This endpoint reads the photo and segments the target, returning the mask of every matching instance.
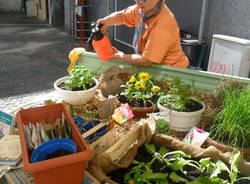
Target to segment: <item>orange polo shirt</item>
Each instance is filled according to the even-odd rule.
[[[164,4],[158,15],[147,20],[146,19],[145,28],[142,34],[142,39],[140,34],[138,43],[139,47],[142,52],[142,56],[152,62],[157,64],[172,65],[170,66],[182,67],[186,68],[190,64],[187,58],[184,54],[180,45],[179,28],[176,21],[174,16],[165,4]],[[123,10],[123,22],[126,26],[131,27],[138,27],[141,20],[141,18],[138,12],[139,8],[136,4]]]

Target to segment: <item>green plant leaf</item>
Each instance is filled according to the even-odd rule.
[[[148,153],[153,154],[156,152],[155,147],[155,145],[153,144],[148,144],[146,143],[144,144],[146,149]]]
[[[151,181],[158,180],[166,180],[167,176],[168,178],[168,173],[149,173],[151,174],[147,175],[147,179]]]
[[[67,89],[72,90],[77,88],[81,88],[85,90],[86,90],[88,85],[88,87],[92,87],[94,84],[94,82],[92,78],[94,74],[91,70],[84,66],[76,66],[70,71],[69,75],[69,79],[68,80],[64,82],[67,86]]]
[[[189,183],[186,179],[178,175],[174,172],[172,172],[169,177],[172,181],[177,182],[185,182],[187,184]]]
[[[168,149],[165,147],[161,146],[159,150],[160,155],[163,155],[168,152]]]
[[[180,150],[176,151],[169,152],[162,156],[164,157],[164,158],[169,155],[175,155],[175,157],[180,157],[191,158],[191,155],[186,154],[182,151],[178,151]]]
[[[215,177],[219,175],[217,174],[219,174],[223,171],[228,171],[226,172],[230,173],[230,170],[228,168],[222,161],[218,160],[215,165],[216,165],[215,169],[211,176],[209,177]]]
[[[234,172],[238,172],[238,165],[241,158],[241,154],[239,150],[235,149],[234,149],[232,153],[233,155],[230,160],[229,162],[231,165],[231,171]]]
[[[235,182],[237,181],[244,180],[249,180],[250,182],[250,177],[243,177],[236,179]]]
[[[186,160],[182,158],[181,158],[177,160],[173,163],[171,168],[175,171],[181,170],[180,171],[185,174],[188,172],[184,171],[183,172],[183,167],[188,165],[189,166],[194,167],[198,169],[199,169],[198,164],[199,166],[199,163],[195,161],[191,160]]]
[[[172,171],[175,171],[182,170],[182,169],[185,164],[185,161],[187,161],[183,159],[181,160],[176,160],[173,164],[171,168],[174,170]]]
[[[156,122],[156,132],[157,134],[161,134],[170,135],[170,126],[169,122],[168,122],[163,119],[158,119]]]
[[[71,103],[69,107],[70,113],[72,116],[74,113],[74,107]]]
[[[219,178],[213,178],[203,177],[199,177],[194,181],[193,181],[188,184],[225,184],[228,182]]]
[[[212,162],[211,162],[210,158],[204,158],[199,161],[200,163],[200,168],[201,172],[207,171],[205,170],[212,167],[213,169],[215,164]],[[209,173],[208,170],[207,172]],[[210,173],[211,175],[211,172]]]

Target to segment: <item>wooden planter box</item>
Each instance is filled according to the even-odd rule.
[[[98,59],[97,54],[90,52],[85,52],[84,55],[80,55],[76,65],[83,65],[93,70],[97,75],[101,75],[103,71],[104,71],[112,66],[117,65],[123,65],[130,68],[131,71],[136,73],[143,72],[148,72],[152,74],[156,79],[160,80],[166,78],[166,76],[173,78],[180,77],[181,81],[191,84],[193,79],[195,82],[195,87],[199,89],[205,89],[203,90],[213,91],[217,85],[219,81],[223,78],[228,79],[232,79],[237,80],[243,82],[247,84],[248,88],[250,88],[250,79],[248,78],[239,77],[219,74],[205,71],[194,70],[163,65],[158,65],[154,64],[151,66],[140,66],[132,65],[120,60],[111,60],[108,62],[104,62]]]
[[[219,74],[210,72],[187,69],[174,67],[163,65],[159,65],[153,64],[155,65],[144,67],[146,66],[138,66],[129,64],[123,61],[117,60],[111,60],[108,62],[104,62],[98,59],[97,54],[89,52],[85,52],[85,54],[80,56],[76,64],[79,65],[83,65],[91,69],[97,73],[95,74],[101,75],[103,71],[104,71],[110,67],[116,65],[123,65],[130,68],[131,71],[136,73],[143,72],[148,72],[152,74],[155,78],[159,80],[163,79],[167,76],[172,78],[179,77],[181,81],[190,84],[192,84],[193,79],[195,82],[195,88],[210,91],[210,92],[214,90],[218,84],[222,79],[231,79],[243,82],[247,84],[248,89],[250,89],[250,79],[248,78],[239,77]]]
[[[70,183],[78,184],[82,184],[85,168],[85,162],[91,158],[91,152],[89,148],[83,139],[81,135],[73,121],[69,112],[64,104],[53,104],[40,107],[25,109],[19,111],[16,116],[19,129],[23,155],[24,169],[27,173],[31,173],[34,178],[35,182],[39,184],[53,184],[57,183],[72,184]],[[72,154],[51,159],[34,163],[31,163],[30,158],[30,153],[26,142],[26,138],[24,134],[23,123],[25,121],[35,123],[43,120],[46,121],[52,118],[54,122],[56,118],[62,118],[62,112],[63,112],[68,123],[71,127],[72,135],[72,140],[76,143],[77,147],[77,153]]]

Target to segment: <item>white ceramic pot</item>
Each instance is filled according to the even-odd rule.
[[[87,90],[79,91],[72,91],[64,90],[58,87],[60,84],[68,79],[68,76],[64,76],[66,77],[59,78],[56,82],[55,80],[54,86],[54,90],[55,89],[60,99],[61,99],[65,102],[74,105],[80,105],[85,104],[91,100],[94,96],[97,88],[99,84],[98,80],[94,78],[93,79],[96,85],[94,87]]]
[[[189,131],[192,127],[197,126],[199,123],[201,118],[201,114],[203,113],[205,109],[205,105],[203,102],[199,102],[193,98],[190,98],[193,100],[201,104],[202,105],[202,109],[199,110],[194,112],[181,112],[172,110],[162,106],[160,103],[161,100],[167,96],[163,96],[161,97],[160,97],[157,103],[158,109],[159,107],[160,112],[164,112],[165,116],[164,119],[170,123],[170,128],[177,131],[185,132]]]

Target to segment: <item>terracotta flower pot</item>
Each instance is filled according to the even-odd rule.
[[[153,108],[152,106],[150,107],[136,107],[130,106],[131,109],[134,115],[133,119],[134,118],[143,118],[147,117],[147,114],[150,113],[157,112],[159,111],[158,107]],[[125,104],[127,102],[121,102],[118,98],[119,104],[118,103],[119,107],[121,104]]]
[[[132,111],[134,115],[134,118],[143,118],[147,117],[147,114],[150,113],[154,112],[158,112],[159,110],[158,108],[148,107],[132,107]]]
[[[34,176],[35,183],[42,184],[54,184],[59,183],[70,184],[72,183],[77,184],[81,184],[84,176],[85,166],[86,161],[90,159],[92,154],[88,146],[82,137],[76,126],[73,121],[69,112],[64,104],[53,104],[40,107],[26,109],[20,110],[17,114],[17,121],[20,134],[20,138],[22,147],[23,160],[24,164],[24,170],[28,173],[32,173],[33,178]],[[30,159],[31,154],[29,150],[26,142],[26,138],[24,133],[23,122],[25,121],[29,122],[33,124],[37,122],[46,121],[49,119],[53,118],[52,121],[54,122],[56,118],[62,117],[62,113],[64,113],[67,123],[71,126],[72,139],[75,143],[77,147],[77,152],[73,154],[66,155],[51,159],[32,163]]]

